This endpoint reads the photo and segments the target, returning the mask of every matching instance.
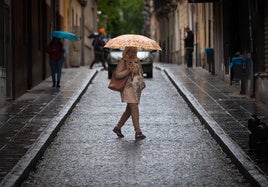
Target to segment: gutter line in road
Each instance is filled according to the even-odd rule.
[[[162,67],[156,65],[155,68],[159,70],[164,72],[173,85],[186,102],[191,109],[197,116],[202,123],[209,131],[212,136],[216,141],[222,148],[226,154],[230,156],[231,159],[238,168],[243,175],[252,185],[257,186],[268,186],[268,179],[263,173],[260,168],[257,167],[249,156],[242,150],[240,146],[231,139],[224,131],[220,126],[206,111],[194,96],[184,87],[183,83],[179,82],[174,80],[176,80],[173,74],[166,69]]]
[[[86,91],[91,82],[93,81],[97,74],[98,74],[99,70],[95,70],[89,75],[87,79],[81,82],[81,89],[76,91],[73,95],[61,110],[57,116],[53,118],[34,144],[32,146],[19,161],[0,183],[0,186],[11,187],[16,186],[20,186],[35,166],[40,158],[42,157],[47,148],[53,140],[57,134],[60,128],[66,119],[72,111],[83,95]]]

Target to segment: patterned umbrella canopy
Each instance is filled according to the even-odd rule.
[[[137,47],[138,50],[161,50],[161,49],[157,42],[149,38],[142,35],[130,34],[124,34],[126,35],[121,35],[110,40],[107,43],[104,47],[107,48],[111,48],[116,49],[128,47]]]

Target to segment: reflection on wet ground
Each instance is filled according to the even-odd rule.
[[[268,107],[261,103],[254,101],[256,100],[245,95],[240,95],[240,88],[238,85],[234,85],[230,86],[228,83],[224,82],[217,77],[210,74],[205,70],[201,68],[189,68],[181,66],[159,63],[155,65],[166,69],[170,72],[175,75],[176,79],[195,97],[202,106],[213,118],[228,135],[247,153],[249,153],[249,140],[248,119],[251,119],[252,114],[256,114],[262,121],[268,124]],[[268,163],[257,162],[255,155],[249,154],[249,155],[256,163],[266,174],[268,177]]]
[[[5,177],[35,142],[53,119],[53,118],[57,116],[68,102],[72,101],[72,97],[83,90],[84,82],[89,80],[89,77],[93,77],[88,68],[84,66],[84,68],[73,68],[63,70],[61,89],[51,88],[51,78],[49,78],[19,98],[6,104],[0,108],[0,181]]]

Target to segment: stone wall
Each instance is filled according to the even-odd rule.
[[[255,96],[257,100],[264,103],[264,104],[268,104],[268,86],[267,88],[268,82],[268,73],[258,73],[256,76],[256,80],[255,85],[256,83],[255,92]]]

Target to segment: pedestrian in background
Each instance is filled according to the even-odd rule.
[[[186,36],[184,40],[185,52],[185,56],[187,64],[187,67],[192,67],[193,55],[192,55],[194,47],[194,35],[192,31],[190,30],[189,26],[186,26],[185,28]]]
[[[47,52],[49,55],[49,60],[51,69],[52,77],[53,84],[52,87],[56,87],[54,86],[60,87],[61,76],[63,60],[63,56],[65,51],[63,47],[63,45],[59,38],[57,38],[53,37],[47,48]],[[57,80],[56,77],[56,73],[57,75]]]
[[[135,139],[137,140],[146,138],[146,136],[142,134],[139,121],[139,104],[142,90],[145,88],[145,84],[143,76],[142,66],[141,65],[140,60],[137,56],[137,48],[133,47],[126,47],[123,52],[123,55],[117,66],[116,70],[116,78],[120,79],[124,77],[128,76],[128,80],[124,89],[121,93],[121,98],[122,102],[127,103],[126,109],[125,110],[117,124],[113,130],[120,138],[124,137],[121,131],[121,129],[125,123],[129,118],[131,116],[134,127],[135,133]]]
[[[238,52],[235,53],[234,57],[232,57],[230,65],[231,70],[233,66],[238,65],[242,67],[243,67],[244,60],[240,54],[239,50]]]
[[[105,42],[103,41],[104,35],[103,33],[99,33],[99,36],[97,37],[93,40],[94,54],[94,59],[90,66],[90,69],[92,69],[94,64],[97,62],[101,62],[104,69],[104,70],[108,69],[106,67],[105,60],[105,56],[104,52],[105,54],[104,48]]]
[[[244,58],[241,55],[239,51],[237,51],[234,56],[235,57],[232,57],[230,64],[230,72],[231,70],[230,79],[230,84],[231,86],[233,81],[237,83],[240,81],[241,87],[240,94],[245,94],[245,85],[246,79],[245,81],[246,75],[246,71],[245,73],[246,67],[246,62]]]

